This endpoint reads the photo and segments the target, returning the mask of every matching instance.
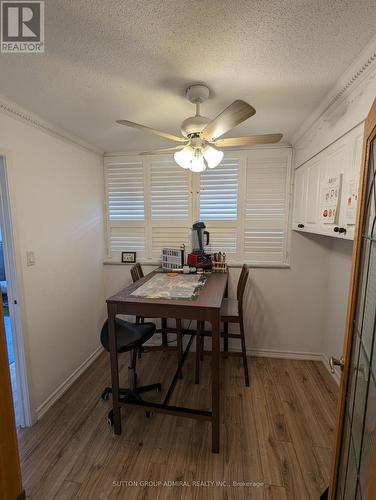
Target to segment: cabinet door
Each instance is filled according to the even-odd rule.
[[[320,155],[311,160],[305,165],[306,169],[306,207],[305,211],[306,213],[305,224],[308,229],[314,230],[316,229],[320,219],[320,211],[319,200],[320,190],[321,172],[322,156]]]
[[[340,225],[346,229],[346,234],[347,238],[354,238],[356,211],[356,209],[352,212],[350,203],[356,208],[357,201],[354,200],[354,193],[359,189],[358,182],[362,157],[363,137],[363,127],[359,127],[359,129],[354,136],[351,142],[350,147],[351,160],[349,163],[347,171],[344,178],[343,201],[340,217]]]
[[[294,200],[293,223],[293,228],[298,230],[298,225],[305,224],[305,220],[306,214],[305,215],[306,204],[305,200],[306,192],[306,171],[305,164],[295,170],[294,183]]]
[[[340,234],[334,230],[340,226],[340,213],[343,207],[344,175],[347,170],[347,165],[349,161],[348,153],[349,149],[347,143],[344,141],[341,142],[329,148],[324,157],[324,163],[323,174],[321,182],[325,182],[327,178],[333,178],[341,175],[341,184],[338,203],[336,210],[336,214],[334,223],[323,223],[320,212],[320,220],[321,232],[332,236]]]

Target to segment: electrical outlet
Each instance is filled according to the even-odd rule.
[[[26,254],[26,258],[27,266],[34,266],[35,264],[35,255],[33,251],[27,251]]]

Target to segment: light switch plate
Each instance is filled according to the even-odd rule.
[[[34,266],[35,264],[35,255],[33,251],[28,251],[27,250],[26,255],[27,266]]]

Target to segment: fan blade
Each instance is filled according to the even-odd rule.
[[[257,135],[244,137],[228,138],[220,139],[215,141],[215,146],[220,147],[232,147],[249,145],[262,144],[270,144],[279,142],[282,138],[282,134],[266,134],[264,135]]]
[[[177,151],[182,149],[186,146],[184,145],[180,145],[182,146],[179,146],[168,148],[159,149],[151,151],[141,152],[137,154],[139,155],[148,155],[162,153],[168,153],[173,151]]]
[[[255,109],[250,105],[244,101],[240,100],[236,100],[206,126],[202,132],[202,138],[208,141],[213,141],[241,123],[256,113]]]
[[[186,138],[176,136],[172,134],[165,132],[152,128],[139,124],[126,120],[117,120],[116,123],[134,128],[141,130],[145,132],[160,136],[160,137],[177,142],[186,142]]]

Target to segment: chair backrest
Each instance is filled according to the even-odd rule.
[[[243,264],[242,268],[237,287],[237,299],[239,304],[239,308],[241,311],[243,301],[244,293],[248,278],[249,274],[249,270],[247,265]]]
[[[144,277],[143,271],[141,266],[140,263],[136,263],[131,269],[130,271],[133,282],[135,282]]]

